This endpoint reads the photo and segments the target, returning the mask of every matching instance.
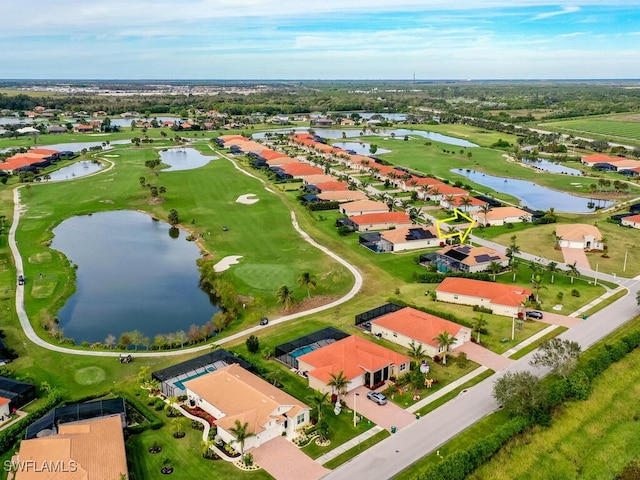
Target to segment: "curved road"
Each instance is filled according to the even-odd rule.
[[[272,320],[269,325],[275,325],[329,309],[351,300],[359,291],[363,284],[363,278],[357,268],[314,240],[303,230],[299,226],[294,212],[291,212],[292,225],[305,241],[326,254],[347,268],[355,278],[354,285],[346,295],[335,301],[325,305]],[[33,328],[24,307],[24,286],[18,285],[16,289],[16,310],[22,329],[29,340],[41,347],[56,352],[69,354],[102,357],[119,357],[123,351],[81,350],[60,346],[48,342],[39,337]],[[258,332],[269,327],[259,326],[254,326],[214,342],[209,343],[186,349],[149,352],[137,351],[133,354],[137,357],[174,356],[210,350],[213,345],[222,345],[252,333]],[[14,191],[14,211],[13,220],[9,234],[9,244],[18,275],[24,275],[23,261],[16,242],[16,233],[22,208],[19,191],[21,187],[16,187]],[[241,172],[262,182],[266,190],[272,193],[263,180],[243,170],[230,158],[223,156],[228,160]],[[95,173],[103,173],[112,167]]]

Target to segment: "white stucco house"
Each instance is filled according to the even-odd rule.
[[[556,226],[556,236],[558,245],[562,248],[569,248],[582,249],[586,251],[593,250],[603,250],[604,246],[602,239],[603,237],[598,228],[592,225],[584,224],[563,224]]]
[[[199,407],[211,415],[216,419],[217,435],[225,442],[232,445],[236,450],[240,451],[240,446],[231,430],[235,425],[236,420],[248,424],[247,430],[250,435],[245,441],[245,450],[253,447],[257,447],[274,438],[283,436],[291,440],[299,434],[295,431],[310,422],[310,408],[305,404],[246,370],[237,364],[232,364],[183,383],[190,405]]]
[[[621,220],[621,225],[624,226],[640,229],[640,215],[631,215],[633,216],[626,217]]]

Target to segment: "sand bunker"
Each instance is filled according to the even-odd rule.
[[[258,202],[259,200],[260,199],[256,198],[256,194],[246,194],[238,197],[236,201],[238,203],[250,205]]]
[[[231,265],[239,264],[238,260],[243,256],[237,256],[228,256],[224,258],[214,265],[214,272],[222,272],[230,268]]]

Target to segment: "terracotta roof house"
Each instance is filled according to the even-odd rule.
[[[479,223],[486,226],[500,226],[509,223],[531,222],[534,219],[532,214],[516,207],[506,206],[508,207],[500,207],[492,208],[489,212],[485,214],[479,211],[473,213],[472,218]]]
[[[300,163],[299,159],[288,157],[290,156],[281,156],[276,158],[268,159],[266,160],[266,164],[270,167],[272,167],[296,163]]]
[[[422,346],[425,353],[431,357],[444,353],[435,338],[443,332],[447,332],[456,339],[456,343],[449,348],[453,349],[471,340],[472,329],[427,313],[408,307],[406,307],[398,311],[386,314],[371,321],[371,333],[377,335],[399,345],[409,348],[411,344]]]
[[[364,234],[367,235],[379,235],[377,242],[378,252],[395,252],[425,248],[443,246],[445,241],[437,237],[437,229],[434,227],[425,227],[414,225],[410,227],[402,227],[383,231],[378,233]]]
[[[243,141],[245,142],[231,140],[233,141],[225,143],[225,147],[230,147],[233,153],[237,153],[239,152],[247,154],[250,152],[261,152],[268,148],[264,145],[254,141]]]
[[[115,480],[128,477],[128,472],[122,423],[119,415],[104,417],[59,425],[57,434],[32,439],[22,440],[16,459],[22,465],[33,465],[33,468],[19,468],[15,473],[14,480],[56,480],[60,479],[79,480]],[[51,468],[43,468],[46,464]]]
[[[387,204],[381,202],[369,200],[363,200],[343,204],[340,208],[340,212],[350,217],[357,215],[361,215],[371,213],[384,213],[389,212],[389,208]]]
[[[427,198],[433,201],[440,201],[446,196],[450,195],[455,196],[467,196],[470,194],[466,190],[446,184],[439,184],[432,186],[437,188],[437,193],[433,192],[428,193]]]
[[[517,286],[457,277],[446,277],[435,290],[437,300],[445,302],[466,305],[477,305],[491,309],[494,314],[512,317],[522,315],[524,311],[523,305],[532,295],[532,290]]]
[[[9,418],[10,414],[10,399],[0,396],[0,423],[3,423],[5,419]]]
[[[430,187],[434,186],[445,185],[443,181],[430,177],[417,177],[413,176],[412,178],[406,181],[401,181],[401,187],[403,191],[414,191],[424,192],[424,187]]]
[[[326,384],[331,380],[331,373],[336,375],[342,371],[344,376],[349,382],[347,392],[362,385],[372,388],[376,388],[391,377],[396,377],[410,370],[410,361],[408,357],[357,336],[350,336],[298,357],[298,369],[307,374],[310,387],[321,392],[332,393],[332,388]]]
[[[344,182],[337,181],[334,179],[328,181],[322,182],[318,182],[314,183],[315,187],[321,192],[347,191],[349,188],[348,184]],[[310,179],[304,179],[310,184]]]
[[[366,200],[367,196],[363,193],[357,190],[343,190],[339,191],[323,191],[316,196],[321,200],[328,201],[347,202],[351,202],[355,201]]]
[[[472,196],[466,195],[453,196],[451,203],[446,197],[441,198],[440,203],[441,206],[447,209],[451,209],[456,208],[467,213],[477,212],[482,206],[488,203]]]
[[[287,154],[269,149],[268,148],[261,151],[260,155],[263,159],[267,161],[269,160],[276,159],[284,157],[286,158],[290,158]]]
[[[640,215],[633,215],[631,216],[625,217],[621,219],[621,225],[624,226],[640,229]]]
[[[230,429],[234,428],[236,420],[248,424],[247,432],[252,435],[245,440],[245,449],[257,447],[274,438],[284,436],[291,440],[297,436],[296,430],[309,422],[310,407],[236,364],[232,364],[183,383],[185,384],[188,400],[191,404],[204,410],[216,419],[217,435],[225,442],[231,444],[239,451],[240,447]]]
[[[355,231],[384,230],[394,228],[410,227],[414,225],[412,220],[406,213],[395,211],[394,212],[372,213],[352,216],[345,219],[345,224],[350,224]]]
[[[286,175],[290,175],[294,178],[302,178],[313,175],[319,175],[325,173],[322,169],[312,166],[308,164],[300,163],[292,163],[288,164],[284,164],[279,167]]]
[[[323,174],[319,174],[317,175],[313,175],[305,177],[304,181],[305,185],[316,185],[316,187],[318,183],[324,183],[331,182],[338,183],[335,178],[329,175]]]
[[[59,134],[66,133],[67,129],[65,127],[58,125],[52,125],[47,128],[47,133],[52,134]]]
[[[504,267],[508,267],[509,259],[504,255],[491,248],[482,246],[476,247],[466,244],[458,245],[448,246],[436,252],[435,264],[438,271],[443,272],[464,272],[473,273],[485,271],[493,261]]]
[[[80,133],[93,132],[94,128],[94,126],[85,124],[79,124],[74,127],[75,131]]]
[[[622,159],[619,157],[613,157],[603,154],[591,154],[593,155],[588,155],[581,158],[581,161],[584,165],[593,166],[600,163],[614,163]]]
[[[602,235],[596,226],[585,224],[561,224],[556,226],[555,233],[558,245],[562,248],[571,248],[582,249],[587,251],[592,250],[603,250],[604,246],[602,239]]]

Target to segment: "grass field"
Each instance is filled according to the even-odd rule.
[[[601,116],[590,118],[583,118],[551,122],[540,124],[541,128],[557,130],[575,135],[585,134],[594,134],[600,136],[609,138],[615,142],[640,144],[640,119],[636,116],[624,115]]]
[[[640,444],[637,440],[637,421],[640,416],[637,399],[640,394],[640,350],[636,350],[621,361],[611,366],[598,381],[591,396],[587,401],[569,403],[554,415],[552,426],[548,428],[537,427],[511,441],[487,464],[470,477],[474,479],[576,479],[594,479],[615,478],[629,462],[640,456]]]

